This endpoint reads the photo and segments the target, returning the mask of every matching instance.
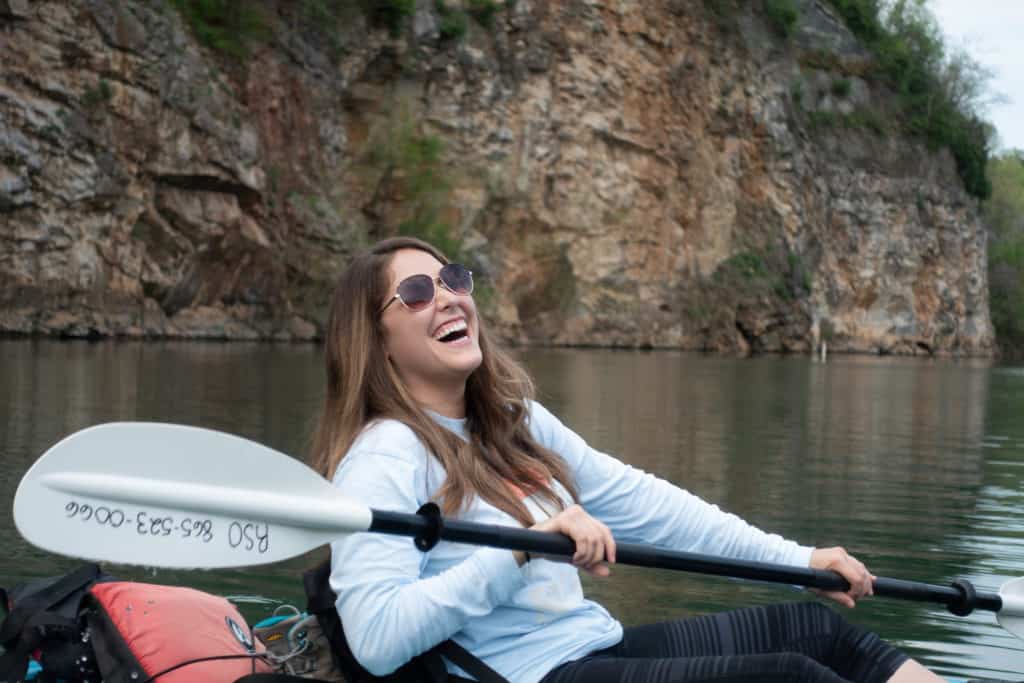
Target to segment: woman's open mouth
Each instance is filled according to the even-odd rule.
[[[469,340],[469,332],[467,323],[464,319],[460,319],[441,326],[436,332],[434,336],[436,340],[446,344],[451,344]]]

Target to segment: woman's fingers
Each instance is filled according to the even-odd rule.
[[[815,549],[812,553],[810,567],[835,571],[845,578],[851,587],[846,592],[816,591],[820,594],[830,598],[848,607],[853,607],[859,598],[873,594],[873,582],[875,578],[867,569],[865,565],[856,558],[850,555],[841,547]]]
[[[606,577],[611,573],[607,563],[615,563],[615,541],[609,529],[603,523],[588,517],[595,525],[592,530],[595,534],[590,541],[592,551],[582,563],[573,562],[592,575]]]
[[[873,577],[864,564],[854,557],[850,556],[850,559],[856,568],[856,574],[860,580],[862,588],[861,596],[868,596],[873,595]]]
[[[607,526],[586,513],[580,505],[573,505],[547,520],[536,525],[535,529],[562,533],[574,541],[576,549],[571,561],[576,566],[598,576],[607,576],[610,572],[605,562],[614,562],[615,550],[614,538]]]
[[[573,563],[578,566],[589,568],[603,561],[604,557],[603,525],[585,512],[579,505],[568,508],[564,513],[566,523],[564,533],[574,540],[576,547],[576,551],[573,557]]]
[[[609,528],[605,525],[601,524],[604,539],[604,557],[608,563],[616,563],[616,547],[615,540]]]

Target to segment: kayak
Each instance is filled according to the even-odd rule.
[[[1001,679],[969,679],[947,678],[948,683],[1016,683]],[[33,660],[30,665],[26,680],[33,680],[41,671],[41,667]]]
[[[248,629],[248,636],[240,638],[241,643],[249,642],[247,653],[254,653],[251,644],[260,641],[265,645],[267,654],[272,658],[270,663],[286,661],[297,655],[303,655],[314,668],[330,657],[327,653],[330,647],[325,638],[313,634],[321,633],[317,615],[302,611],[292,605],[280,604],[271,616],[259,620],[247,629],[244,625],[240,627],[227,619],[228,625],[244,634]],[[181,610],[181,603],[186,603],[195,594],[203,595],[205,598],[223,601],[228,600],[233,602],[241,597],[241,602],[254,602],[251,596],[239,596],[219,598],[189,588],[169,586],[149,586],[153,588],[159,588],[165,591],[164,597],[157,601],[180,614],[190,613],[190,610]],[[28,659],[28,667],[24,681],[40,680],[43,670],[36,658],[47,661],[42,655],[36,654],[34,658]],[[1013,681],[1006,679],[945,677],[947,683],[1024,683],[1024,681]],[[26,599],[37,608],[41,597],[53,597],[46,594],[47,588],[43,588],[36,595],[30,595]],[[90,638],[87,631],[83,631],[82,642],[93,641],[99,648],[102,641],[98,636]],[[154,624],[160,621],[151,615],[146,627],[152,635]],[[57,584],[62,585],[73,585],[68,583],[69,574],[57,578]],[[166,596],[168,590],[175,591],[181,590],[184,597],[180,598],[176,595]],[[141,600],[143,594],[133,595],[138,601],[153,604],[155,600]],[[202,661],[209,658],[205,651],[200,659],[186,658],[186,661]],[[165,631],[168,641],[173,642],[181,639]],[[198,629],[198,621],[190,621],[189,630]],[[95,629],[100,620],[90,620],[90,629]],[[147,584],[129,582],[122,583],[131,586],[147,586]],[[158,635],[155,641],[151,640],[152,644],[161,643],[165,638]],[[83,567],[71,573],[72,577],[82,574]],[[127,601],[131,610],[132,597],[120,602],[122,606]],[[120,585],[116,582],[101,584],[107,587]],[[83,661],[94,658],[92,654],[81,657]],[[237,612],[232,612],[244,623],[244,618]],[[125,641],[130,642],[138,639],[128,636]],[[322,674],[316,678],[334,679]],[[223,646],[218,638],[214,636],[213,641]],[[105,605],[108,612],[112,609],[112,605]],[[209,605],[196,603],[200,607],[207,607]],[[5,621],[0,621],[0,625],[8,626]],[[99,603],[94,603],[98,605],[93,609],[100,610]],[[173,628],[173,622],[168,622],[168,626]],[[54,655],[59,651],[54,650],[49,654]],[[40,612],[39,617],[49,613]],[[101,627],[97,634],[104,633]],[[61,661],[63,657],[56,657],[57,661]],[[54,585],[53,580],[47,585]],[[200,628],[199,633],[206,633]],[[224,657],[213,657],[220,660]],[[0,678],[4,671],[0,670]],[[34,598],[37,603],[31,603]],[[80,649],[77,654],[83,654]],[[196,652],[191,651],[194,657]],[[4,649],[0,648],[0,654]],[[235,637],[239,637],[236,632]]]
[[[1015,682],[1002,679],[984,679],[974,678],[970,679],[954,678],[945,678],[950,683],[1024,683],[1024,682]],[[28,674],[25,680],[32,680],[41,672],[41,668],[34,660],[30,662]]]
[[[327,544],[346,533],[370,532],[413,537],[418,549],[427,551],[440,540],[570,557],[576,548],[566,536],[521,528],[480,524],[443,517],[435,505],[427,504],[415,513],[377,510],[340,495],[337,488],[297,459],[255,442],[214,430],[171,424],[121,422],[93,426],[68,436],[45,452],[22,478],[14,498],[13,515],[18,532],[28,541],[43,550],[83,559],[166,568],[210,569],[258,565],[286,560]],[[834,572],[674,551],[638,543],[617,543],[617,563],[833,590],[846,590],[850,585]],[[876,576],[873,589],[876,596],[942,604],[959,617],[977,610],[995,613],[1001,627],[1024,639],[1024,576],[1008,580],[995,592],[978,590],[965,578],[943,585]],[[946,678],[951,683],[1014,683],[997,679]],[[139,458],[140,444],[145,444],[147,458]],[[218,468],[208,467],[214,452]],[[138,522],[142,517],[156,525],[148,526]]]

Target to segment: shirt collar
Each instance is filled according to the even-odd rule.
[[[466,434],[466,418],[451,418],[425,408],[425,411],[434,421],[458,435],[465,438]]]

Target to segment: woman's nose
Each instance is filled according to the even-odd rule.
[[[443,310],[453,305],[459,296],[456,295],[439,282],[436,285],[435,299],[437,308]]]

